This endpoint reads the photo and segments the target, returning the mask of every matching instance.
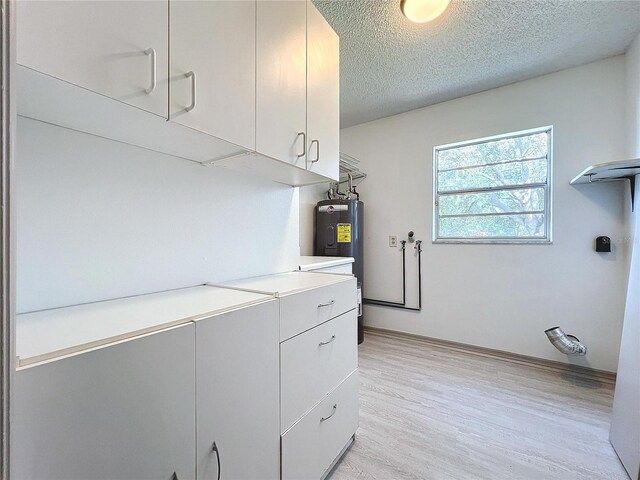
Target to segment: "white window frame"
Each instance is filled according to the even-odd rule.
[[[432,160],[433,166],[433,218],[432,243],[502,244],[552,244],[552,227],[553,161],[553,125],[547,126],[459,142],[434,147]],[[545,237],[480,237],[476,238],[468,237],[439,237],[439,222],[440,218],[438,200],[438,153],[445,150],[484,143],[499,140],[531,135],[540,133],[548,133],[547,166],[547,182],[537,184],[527,184],[525,188],[545,188],[545,206],[544,210],[545,220]],[[454,193],[469,193],[500,190],[519,189],[523,187],[521,184],[515,186],[503,187],[471,188],[457,191]]]

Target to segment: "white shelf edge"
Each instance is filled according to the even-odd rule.
[[[597,176],[609,172],[610,174],[612,169],[626,168],[627,164],[629,169],[635,168],[639,169],[637,174],[640,174],[640,158],[627,160],[607,162],[593,165],[588,167],[581,172],[569,182],[571,185],[592,183],[596,183],[606,181],[614,181],[627,179],[631,175],[636,175],[634,174],[625,174],[621,171],[619,175],[615,174],[608,176],[597,177]]]

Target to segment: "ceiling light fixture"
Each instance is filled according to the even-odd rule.
[[[433,20],[439,16],[445,11],[451,0],[401,0],[400,7],[403,14],[411,21],[417,23],[425,23]]]

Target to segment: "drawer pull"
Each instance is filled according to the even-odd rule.
[[[301,153],[296,155],[298,158],[302,157],[306,155],[306,133],[304,132],[299,132],[296,137],[296,141],[300,136],[302,136],[303,142],[303,148]]]
[[[311,160],[310,163],[313,163],[311,164],[318,162],[320,158],[320,151],[319,140],[312,140],[310,147],[315,143],[317,144],[316,156],[315,160]]]
[[[220,457],[218,448],[216,444],[216,442],[213,443],[212,452],[216,452],[217,464],[217,480],[220,480],[221,474],[221,468]]]
[[[192,71],[190,71],[185,74],[185,78],[190,78],[191,80],[191,104],[184,109],[186,112],[190,112],[192,110],[196,107],[196,74]]]
[[[318,305],[318,308],[326,307],[331,306],[335,304],[335,300],[331,300],[329,303],[321,304]]]
[[[150,69],[151,67],[150,73],[151,79],[150,86],[144,91],[148,94],[150,94],[155,90],[157,83],[157,69],[156,52],[154,48],[149,48],[143,52],[144,54],[150,57]]]
[[[335,335],[332,335],[330,339],[331,340],[329,340],[325,342],[320,342],[319,345],[320,346],[326,345],[332,343],[335,339]]]
[[[322,417],[320,420],[320,422],[323,422],[331,418],[335,413],[337,409],[337,404],[334,404],[333,407],[331,414],[327,417]]]

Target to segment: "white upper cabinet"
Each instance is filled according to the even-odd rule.
[[[339,148],[339,39],[317,9],[309,1],[265,0],[108,0],[56,1],[20,0],[17,4],[18,114],[23,116],[198,162],[241,171],[293,186],[321,183],[338,178]]]
[[[337,180],[339,165],[339,38],[320,13],[310,2],[258,1],[257,26],[257,83],[256,150],[260,153],[330,179]]]
[[[339,38],[314,5],[309,2],[307,10],[307,169],[337,181],[339,174],[339,52]]]
[[[306,132],[306,1],[257,1],[257,54],[256,117],[256,148],[258,152],[284,162],[305,168],[306,156],[305,140]]]
[[[167,118],[168,74],[168,1],[147,0],[141,1],[17,1],[17,62],[22,65]]]
[[[256,2],[244,0],[210,1],[172,1],[170,7],[170,120],[226,140],[251,150],[255,149],[255,58]]]

